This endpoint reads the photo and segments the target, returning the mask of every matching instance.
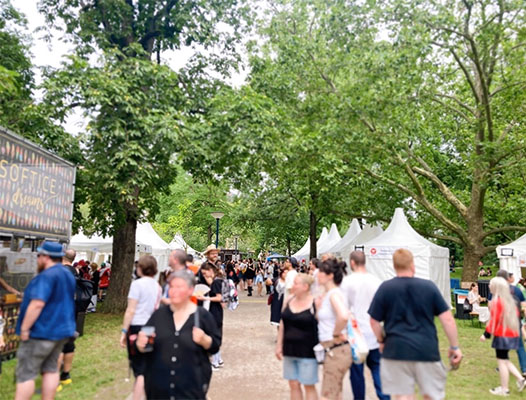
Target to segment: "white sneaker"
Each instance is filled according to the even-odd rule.
[[[509,396],[509,390],[505,390],[500,386],[489,390],[491,394],[498,396],[502,396],[505,397]]]
[[[519,392],[522,392],[526,386],[526,378],[523,378],[522,381],[517,381],[517,387]]]
[[[221,369],[220,368],[219,365],[211,364],[212,368],[213,371],[217,371]]]

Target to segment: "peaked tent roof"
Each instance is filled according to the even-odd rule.
[[[352,252],[355,248],[355,246],[360,246],[367,242],[372,240],[380,235],[384,232],[380,226],[376,224],[374,225],[366,224],[361,232],[350,242],[351,250]]]
[[[162,251],[169,251],[169,246],[157,233],[153,228],[149,222],[144,223],[139,223],[137,226],[136,237],[136,241],[147,245],[151,246],[154,253]]]
[[[341,256],[341,252],[345,249],[350,246],[350,243],[362,230],[357,219],[353,218],[351,222],[349,228],[343,238],[339,241],[326,252],[332,253],[336,256]]]
[[[317,254],[320,255],[328,252],[329,248],[330,249],[337,243],[342,239],[338,231],[336,224],[332,223],[330,231],[325,240],[320,243],[321,239],[318,242],[317,250]]]
[[[376,247],[398,247],[410,248],[414,256],[425,255],[433,257],[445,257],[449,258],[449,249],[439,246],[424,238],[413,229],[407,220],[402,208],[396,208],[393,218],[387,229],[380,235],[365,243],[366,250]],[[391,259],[391,252],[387,255]],[[376,257],[382,257],[379,253]]]
[[[308,259],[310,254],[310,238],[308,238],[302,248],[292,255],[292,257],[296,258],[297,260],[301,262],[302,259]]]
[[[172,250],[180,249],[185,251],[188,254],[197,255],[201,254],[200,253],[188,245],[180,233],[176,233],[174,237],[168,246]]]

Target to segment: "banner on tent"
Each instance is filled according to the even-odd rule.
[[[369,254],[367,254],[371,257],[380,258],[392,258],[393,254],[396,250],[402,248],[399,246],[384,246],[380,247],[371,247],[369,250]]]
[[[520,267],[526,267],[526,254],[520,254],[518,258],[518,262]]]

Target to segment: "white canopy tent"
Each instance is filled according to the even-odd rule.
[[[157,233],[153,228],[149,222],[137,224],[136,237],[136,243],[143,243],[146,245],[151,246],[151,254],[156,258],[158,266],[159,271],[162,271],[168,268],[168,259],[170,251],[170,247]]]
[[[310,250],[310,238],[308,238],[303,247],[291,256],[298,260],[299,263],[303,260],[309,260]]]
[[[331,248],[342,239],[338,231],[336,224],[333,223],[329,232],[325,240],[317,245],[317,254],[319,258],[322,254],[328,253]]]
[[[513,273],[516,282],[522,277],[521,268],[526,268],[526,234],[516,240],[506,245],[499,245],[496,250],[499,261],[499,268]]]
[[[350,243],[350,251],[363,249],[363,244],[379,236],[384,232],[380,225],[376,224],[374,225],[366,224],[363,229]]]
[[[168,265],[169,246],[155,231],[149,222],[137,224],[136,239],[136,258],[143,254],[152,254],[156,259],[158,264],[159,270],[165,269]],[[99,263],[107,259],[107,256],[112,253],[113,238],[94,235],[87,237],[83,233],[79,233],[71,238],[69,246],[79,253],[84,253],[88,259]]]
[[[343,238],[339,241],[326,252],[331,253],[336,257],[340,257],[345,261],[349,256],[350,252],[355,249],[351,245],[352,240],[362,231],[358,220],[353,219],[350,224],[349,228]]]
[[[433,281],[439,289],[448,305],[451,305],[449,269],[449,249],[436,245],[418,234],[410,225],[402,209],[397,207],[390,225],[383,233],[364,244],[364,250],[366,257],[367,270],[384,281],[394,277],[395,273],[392,261],[393,252],[400,248],[405,248],[413,252],[416,272],[416,277]]]
[[[291,256],[298,260],[299,263],[303,260],[304,260],[308,262],[310,259],[310,239],[309,237],[303,247],[294,254]],[[317,249],[319,249],[321,244],[323,244],[326,240],[329,235],[329,233],[326,227],[324,227],[318,240],[317,241]]]
[[[191,254],[194,258],[194,262],[198,262],[202,260],[203,258],[202,254],[194,249],[186,243],[186,242],[180,233],[177,233],[169,244],[170,250],[173,250],[180,249],[184,251],[188,254]]]

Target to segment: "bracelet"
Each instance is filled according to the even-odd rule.
[[[459,346],[450,346],[450,350],[459,350]]]
[[[122,328],[121,331],[122,333],[127,334],[128,333],[128,329]]]

